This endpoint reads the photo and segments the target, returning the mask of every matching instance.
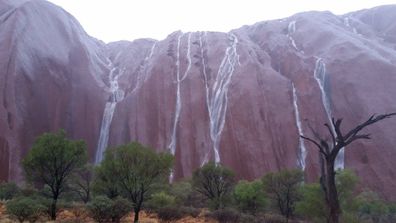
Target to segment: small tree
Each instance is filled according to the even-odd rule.
[[[133,203],[135,215],[134,222],[138,222],[139,218],[139,213],[143,203],[147,198],[147,196],[155,184],[166,182],[171,170],[173,158],[172,155],[165,153],[156,153],[152,150],[136,142],[130,144],[121,146],[107,151],[104,159],[100,167],[98,167],[99,173],[104,172],[106,176],[112,175],[114,178],[113,184],[117,186],[124,195]],[[111,183],[107,181],[106,184]]]
[[[71,174],[77,169],[81,167],[86,163],[87,159],[86,144],[82,141],[76,141],[68,140],[64,131],[61,130],[57,133],[46,133],[39,137],[37,139],[34,143],[32,148],[22,162],[24,172],[27,181],[39,186],[47,186],[50,190],[50,194],[52,201],[50,207],[51,217],[52,221],[56,219],[57,202],[61,194],[67,190],[67,185],[69,182]]]
[[[330,218],[328,222],[331,223],[338,223],[341,212],[338,193],[335,178],[336,173],[334,168],[336,159],[340,151],[348,145],[357,140],[364,139],[370,139],[370,134],[362,134],[361,131],[372,124],[390,117],[396,115],[396,113],[392,113],[388,114],[376,115],[371,116],[368,120],[347,131],[342,130],[341,126],[343,119],[336,119],[332,118],[332,123],[330,124],[326,123],[325,126],[329,133],[330,137],[330,143],[326,137],[321,137],[317,132],[312,129],[315,139],[304,136],[300,136],[304,139],[314,144],[318,148],[320,155],[321,174],[320,183],[321,187],[325,194],[325,199]],[[342,133],[346,132],[346,134]]]
[[[272,201],[274,205],[278,208],[279,212],[288,219],[293,216],[296,202],[300,196],[299,191],[299,187],[303,181],[303,172],[300,170],[283,170],[277,173],[269,173],[263,177],[262,181],[263,181],[264,188],[268,196]]]
[[[88,164],[81,168],[75,171],[72,178],[71,185],[70,187],[72,191],[78,195],[81,200],[85,203],[89,203],[91,196],[91,190],[93,178],[93,166]]]
[[[104,195],[111,199],[113,199],[119,196],[121,192],[120,191],[120,185],[117,183],[119,178],[118,171],[117,167],[118,169],[117,162],[112,158],[108,158],[110,159],[105,159],[99,164],[101,165],[96,166],[95,171],[93,186],[93,190],[95,194]]]
[[[255,215],[258,211],[264,208],[266,204],[265,194],[263,189],[263,185],[261,181],[256,180],[256,181],[251,182],[245,181],[241,181],[235,186],[234,193],[234,198],[238,206],[241,210],[250,212]]]
[[[234,173],[229,169],[213,162],[209,162],[202,167],[193,172],[192,184],[195,189],[204,196],[211,201],[214,209],[224,208],[224,200],[229,196],[233,189],[235,182]]]
[[[301,191],[301,199],[297,202],[296,207],[296,212],[301,215],[315,222],[326,221],[327,223],[330,219],[329,213],[326,210],[326,206],[324,197],[324,193],[321,189],[320,184],[317,183],[313,184],[306,184],[302,186]],[[350,170],[341,170],[337,171],[336,180],[337,189],[339,192],[340,203],[342,208],[345,212],[344,218],[347,217],[347,214],[352,215],[356,212],[356,203],[356,199],[354,199],[353,193],[358,181],[358,177]],[[350,222],[349,220],[344,222]]]

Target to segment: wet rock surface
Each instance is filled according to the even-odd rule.
[[[310,135],[309,125],[325,134],[323,123],[328,122],[329,115],[344,118],[345,130],[365,120],[373,113],[396,112],[396,27],[394,21],[396,6],[384,6],[337,16],[327,12],[309,12],[297,14],[285,19],[262,22],[223,33],[215,32],[173,33],[163,40],[144,39],[106,44],[87,35],[75,19],[65,11],[45,1],[2,1],[0,5],[0,179],[21,180],[19,162],[37,136],[44,132],[64,128],[73,139],[86,139],[92,161],[99,161],[98,152],[105,148],[101,144],[114,146],[136,140],[159,151],[171,151],[175,156],[174,179],[190,176],[193,170],[209,160],[218,161],[234,169],[241,178],[253,179],[268,172],[288,168],[305,168],[307,179],[314,180],[318,172],[318,151],[306,142],[303,150],[298,134]],[[340,165],[355,170],[364,184],[395,199],[394,191],[396,187],[394,163],[396,159],[396,121],[391,119],[370,127],[367,131],[372,133],[372,140],[358,142],[346,148],[344,159],[340,160]],[[319,69],[318,61],[322,62],[324,69]]]

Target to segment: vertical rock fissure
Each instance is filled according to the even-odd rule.
[[[321,93],[322,102],[324,107],[329,124],[334,135],[336,135],[334,127],[331,123],[332,123],[332,114],[329,97],[325,90],[326,68],[325,63],[324,63],[322,58],[318,58],[315,65],[314,76],[317,82],[320,89]],[[344,169],[344,148],[342,148],[339,153],[336,159],[335,165],[335,169]]]
[[[304,136],[301,122],[301,118],[298,105],[298,101],[297,92],[294,83],[292,83],[293,97],[293,105],[294,107],[296,124],[298,131],[299,146],[298,163],[299,166],[304,172],[306,164],[305,158],[306,159],[307,152],[304,141],[300,136]]]
[[[103,159],[103,155],[108,144],[110,127],[113,117],[114,113],[117,103],[123,100],[124,96],[124,91],[119,88],[118,79],[123,73],[119,68],[114,66],[113,62],[108,58],[108,66],[110,71],[109,75],[110,85],[110,91],[111,95],[109,100],[110,101],[106,102],[102,120],[99,138],[96,152],[95,161],[96,164],[100,163]]]

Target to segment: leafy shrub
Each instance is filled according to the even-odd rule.
[[[87,216],[87,212],[86,205],[82,203],[73,203],[71,208],[70,209],[74,216],[73,222],[77,223],[81,223],[85,222],[85,220]]]
[[[181,210],[179,208],[175,207],[163,207],[158,210],[158,217],[161,221],[162,222],[173,222],[182,218],[183,218],[183,214]]]
[[[167,194],[164,192],[160,192],[152,195],[150,199],[147,203],[146,206],[148,209],[151,209],[156,211],[160,209],[161,208],[172,206],[174,206],[176,202],[175,201],[175,197]]]
[[[16,184],[14,183],[1,183],[0,186],[0,200],[10,200],[15,197],[15,196],[19,194],[20,190]]]
[[[103,222],[119,222],[121,218],[125,216],[129,211],[132,207],[131,205],[126,199],[118,197],[114,200],[112,200],[104,196],[99,196],[94,198],[91,202],[89,202],[87,207],[89,212],[90,212],[92,218],[96,221],[100,223]]]
[[[208,217],[212,218],[216,220],[220,223],[239,223],[240,221],[241,216],[239,212],[237,210],[230,208],[226,208],[224,209],[219,209],[210,213]]]
[[[265,207],[266,203],[266,201],[262,182],[257,180],[257,181],[250,182],[246,181],[240,181],[236,186],[234,190],[234,199],[236,202],[240,210],[249,212],[253,214],[257,213],[257,212]]]
[[[194,218],[197,218],[199,215],[201,211],[200,209],[192,207],[186,207],[184,206],[179,208],[181,212],[182,212],[184,216],[190,216]]]
[[[132,206],[129,201],[123,198],[119,197],[116,198],[116,199],[112,201],[111,211],[111,215],[110,215],[113,222],[119,222],[124,216],[128,214],[128,213],[132,208]]]
[[[213,162],[209,162],[200,168],[194,171],[192,181],[193,188],[207,198],[210,202],[210,206],[215,210],[223,208],[229,203],[228,200],[235,184],[235,177],[233,171],[221,165],[217,164]]]
[[[6,207],[7,213],[18,220],[20,222],[28,221],[33,222],[37,221],[40,215],[45,209],[45,207],[43,206],[38,202],[37,201],[27,197],[20,197],[22,198],[17,198],[7,202]]]
[[[285,217],[281,215],[275,214],[265,214],[263,217],[264,221],[262,222],[269,223],[284,223],[288,222],[290,223],[292,222]]]
[[[296,204],[296,212],[297,214],[306,218],[314,222],[324,222],[328,219],[328,215],[326,209],[325,196],[319,184],[315,183],[316,184],[305,184],[300,190],[302,195],[302,199]]]
[[[169,194],[175,197],[177,205],[186,205],[186,201],[187,203],[189,200],[189,198],[192,193],[193,192],[191,183],[188,181],[180,181],[172,184],[169,190]]]
[[[94,198],[91,202],[89,202],[87,207],[89,211],[92,218],[96,221],[100,223],[104,222],[108,222],[111,218],[111,212],[112,200],[104,196],[99,196]]]

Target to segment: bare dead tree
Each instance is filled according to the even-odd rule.
[[[335,178],[335,162],[340,150],[356,140],[365,139],[370,139],[370,134],[361,133],[362,130],[370,125],[395,115],[396,113],[388,113],[390,114],[373,115],[366,121],[358,125],[350,130],[344,135],[341,129],[341,126],[343,119],[332,119],[331,127],[328,123],[324,124],[330,135],[330,142],[325,138],[321,137],[316,131],[311,128],[314,135],[315,139],[300,135],[300,137],[314,144],[319,149],[321,170],[320,184],[325,194],[326,205],[328,209],[328,223],[338,223],[341,212]]]

